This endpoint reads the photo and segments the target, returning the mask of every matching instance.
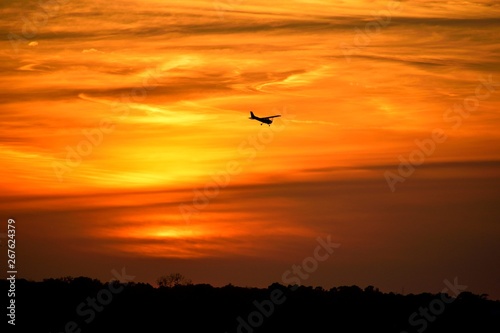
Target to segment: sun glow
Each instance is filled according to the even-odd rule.
[[[87,265],[89,270],[130,258],[167,263],[184,268],[211,261],[219,269],[240,274],[241,280],[258,278],[264,262],[272,262],[273,276],[311,251],[308,246],[319,235],[331,234],[347,251],[319,273],[325,283],[376,283],[369,276],[392,288],[404,279],[419,284],[454,274],[480,283],[493,280],[491,253],[499,253],[498,171],[500,132],[499,53],[497,33],[500,10],[496,0],[466,1],[316,0],[280,1],[211,1],[118,0],[114,1],[65,1],[45,22],[41,7],[25,1],[2,1],[0,68],[1,96],[0,167],[2,171],[0,210],[21,222],[27,278],[81,273],[78,266],[96,260],[102,265]],[[383,174],[388,170],[398,173],[399,161],[418,155],[417,141],[432,150],[393,194]],[[439,257],[440,266],[428,267],[421,257],[422,244]],[[436,128],[446,133],[447,140],[431,149],[427,140]],[[270,127],[248,119],[250,110],[262,117],[280,114]],[[484,98],[473,100],[479,88]],[[399,280],[393,280],[392,272],[400,272]],[[487,264],[478,271],[479,258]],[[37,27],[31,31],[26,19]]]

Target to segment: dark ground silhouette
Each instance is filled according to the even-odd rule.
[[[239,332],[244,333],[263,332],[409,332],[500,332],[500,301],[488,300],[486,296],[463,292],[456,297],[448,298],[446,294],[436,294],[402,295],[380,292],[372,286],[362,289],[356,286],[344,286],[325,290],[321,288],[284,286],[276,283],[264,289],[235,287],[231,285],[217,288],[204,284],[156,288],[146,283],[105,283],[85,277],[76,278],[47,279],[42,282],[34,282],[21,279],[16,281],[16,332],[23,332],[175,332]],[[8,290],[8,282],[1,279],[2,290]]]

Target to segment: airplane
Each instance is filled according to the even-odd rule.
[[[270,125],[273,121],[272,117],[273,118],[277,117],[281,117],[281,115],[277,115],[266,117],[258,117],[254,115],[252,111],[250,111],[250,115],[251,115],[249,119],[253,119],[261,122],[260,126],[263,123],[268,124],[270,127]]]

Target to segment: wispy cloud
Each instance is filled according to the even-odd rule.
[[[449,139],[422,165],[400,193],[390,193],[382,176],[384,169],[395,166],[394,157],[414,150],[415,138],[427,138],[434,128],[444,127],[443,113],[472,94],[481,76],[500,81],[500,50],[495,33],[499,23],[500,11],[498,1],[401,1],[388,26],[369,36],[371,42],[353,52],[349,64],[337,45],[363,38],[363,28],[384,13],[391,1],[279,1],[271,4],[262,0],[244,1],[226,10],[221,20],[212,0],[183,2],[162,0],[102,2],[89,0],[67,2],[29,37],[22,16],[33,23],[38,11],[31,2],[3,1],[0,28],[3,34],[0,68],[2,87],[0,94],[0,164],[3,174],[0,210],[5,216],[16,215],[25,226],[26,275],[40,277],[75,272],[85,274],[100,273],[87,262],[90,257],[102,267],[110,257],[141,262],[169,263],[202,275],[201,268],[212,262],[215,268],[207,274],[217,281],[217,268],[227,273],[248,264],[256,272],[267,261],[269,272],[306,248],[307,240],[321,233],[336,235],[346,254],[337,258],[338,267],[328,268],[316,283],[377,283],[389,289],[399,288],[401,283],[379,269],[380,265],[394,272],[406,272],[415,289],[425,289],[428,275],[459,275],[481,287],[485,280],[499,296],[500,290],[491,283],[493,260],[490,253],[498,253],[498,181],[500,92],[492,93],[459,129],[448,131]],[[236,160],[245,168],[188,226],[184,223],[177,206],[194,199],[194,192]],[[115,126],[60,183],[54,175],[52,163],[66,163],[71,149],[84,152],[90,133],[97,133],[104,118]],[[248,120],[248,111],[264,116],[278,113],[286,107],[294,117],[282,115],[270,128]],[[274,278],[238,269],[238,276],[248,284]],[[260,131],[286,125],[286,129],[271,138],[272,144],[259,144],[270,133]],[[437,256],[434,263],[423,262],[422,250]],[[18,36],[18,52],[13,52],[9,33]],[[43,266],[58,256],[65,265]]]

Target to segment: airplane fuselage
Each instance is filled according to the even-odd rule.
[[[250,119],[256,120],[262,123],[270,125],[273,121],[273,118],[282,116],[280,115],[276,115],[268,117],[258,117],[254,115],[252,111],[250,113]]]
[[[274,121],[271,119],[267,118],[263,118],[255,117],[254,119],[263,123],[271,125],[270,124]]]

